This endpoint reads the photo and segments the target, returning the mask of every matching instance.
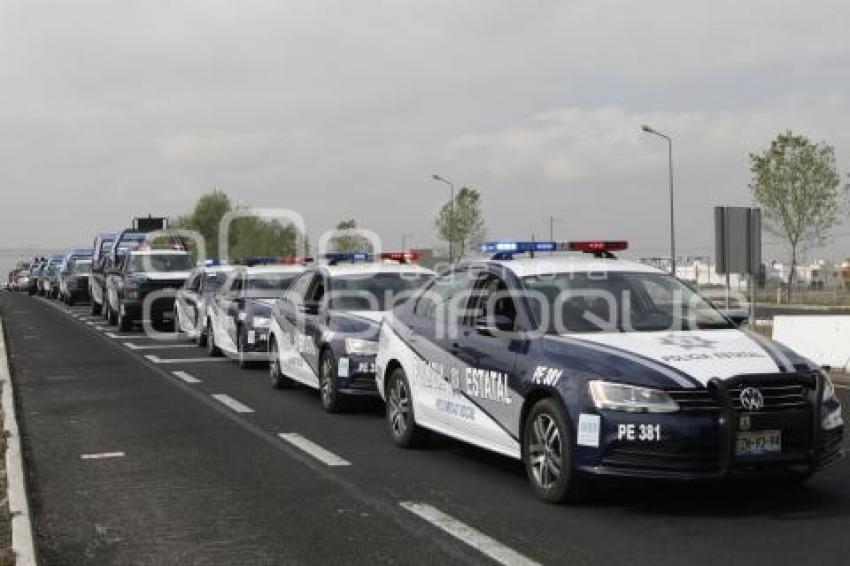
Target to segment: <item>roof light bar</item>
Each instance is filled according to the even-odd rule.
[[[370,261],[374,255],[369,252],[329,252],[322,254],[322,257],[328,264],[333,265],[342,262],[363,262]]]
[[[591,241],[576,241],[566,242],[544,241],[494,241],[482,243],[481,252],[493,254],[493,259],[510,259],[516,254],[527,253],[533,256],[535,252],[576,251],[593,254],[598,257],[614,258],[611,252],[624,250],[628,248],[628,243],[624,241],[612,241],[595,240]]]
[[[410,252],[385,252],[380,254],[380,258],[383,260],[397,261],[401,263],[407,263],[419,260],[420,256],[417,252],[408,251]]]

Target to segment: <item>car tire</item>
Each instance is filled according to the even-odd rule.
[[[404,370],[398,366],[391,374],[387,382],[386,393],[386,416],[389,433],[391,438],[396,445],[406,448],[414,448],[424,445],[428,438],[428,432],[416,424],[412,400],[411,390]]]
[[[90,311],[92,316],[96,316],[101,314],[101,306],[99,305],[92,299],[91,302],[91,306]]]
[[[576,472],[573,465],[574,443],[569,421],[565,411],[559,402],[553,398],[544,398],[537,402],[530,410],[523,425],[522,459],[532,488],[539,498],[552,503],[578,503],[586,500],[593,494],[594,482]]]
[[[118,313],[116,312],[108,305],[107,308],[108,310],[107,315],[107,319],[110,325],[115,326],[118,324]]]
[[[343,394],[339,392],[337,385],[337,374],[333,355],[329,349],[324,349],[320,355],[319,370],[319,375],[320,397],[322,406],[325,411],[329,413],[337,413],[343,410],[345,403],[345,399]]]
[[[117,317],[117,322],[118,328],[120,332],[129,332],[132,326],[132,322],[126,315],[121,313],[121,307],[119,302],[119,311]]]
[[[205,325],[204,328],[200,329],[195,339],[195,342],[197,346],[202,348],[206,347],[208,338],[206,332],[207,332]]]
[[[71,295],[67,295],[65,299],[65,303],[69,306],[74,306],[75,302],[75,301]]]
[[[212,331],[211,324],[208,320],[207,327],[207,341],[206,348],[208,356],[213,357],[221,357],[222,353],[220,349],[215,345],[214,333]]]
[[[283,374],[280,362],[280,358],[276,340],[272,335],[269,339],[269,373],[273,389],[287,389],[292,388],[293,384],[292,379]]]

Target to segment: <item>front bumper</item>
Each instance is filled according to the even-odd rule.
[[[378,392],[375,377],[375,355],[348,355],[339,357],[337,364],[337,389],[346,395],[367,396],[378,396]]]
[[[675,413],[655,414],[600,411],[599,449],[577,446],[577,470],[588,474],[624,477],[692,480],[706,480],[733,477],[813,472],[843,458],[843,425],[826,431],[822,427],[822,381],[810,374],[795,375],[792,383],[800,385],[799,393],[789,385],[788,376],[782,376],[782,385],[777,385],[777,376],[743,376],[726,381],[712,380],[708,391],[681,393],[692,400],[704,393],[702,401],[680,402],[681,411]],[[737,439],[742,432],[779,431],[781,438],[781,450],[756,456],[738,454]],[[775,387],[777,402],[759,411],[748,412],[742,409],[734,394],[745,386],[762,387],[766,392]]]

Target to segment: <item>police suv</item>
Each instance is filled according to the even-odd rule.
[[[289,286],[292,280],[304,270],[303,261],[297,258],[250,258],[242,262],[249,264],[236,267],[221,286],[208,301],[205,330],[207,351],[210,356],[220,356],[223,352],[228,358],[236,359],[240,367],[245,368],[268,361],[268,336],[271,309],[275,299],[281,296]]]
[[[327,264],[311,267],[295,280],[287,293],[274,305],[269,342],[269,364],[271,381],[275,388],[285,388],[295,381],[320,390],[322,406],[327,412],[335,412],[343,408],[346,396],[377,395],[374,376],[378,328],[386,312],[432,278],[434,272],[409,262],[416,257],[408,253],[385,253],[377,263],[369,253],[331,253],[323,255]]]
[[[675,277],[643,264],[615,259],[611,251],[627,248],[625,242],[494,242],[483,245],[493,258],[464,264],[438,277],[418,295],[394,311],[380,328],[376,383],[387,404],[388,431],[397,445],[414,446],[431,430],[523,461],[533,490],[546,501],[577,501],[591,494],[595,477],[606,476],[679,479],[713,479],[739,475],[772,475],[798,481],[842,456],[842,411],[827,373],[783,345],[741,328]],[[558,255],[558,251],[586,251],[592,255]],[[527,252],[532,258],[513,258]]]
[[[175,310],[174,317],[177,331],[184,333],[195,341],[198,346],[205,347],[207,342],[207,316],[209,301],[212,296],[225,282],[229,273],[233,270],[233,266],[221,263],[215,260],[206,260],[203,265],[193,270],[183,286],[177,293],[175,300]]]

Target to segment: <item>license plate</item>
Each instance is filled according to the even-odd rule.
[[[739,456],[757,456],[781,453],[781,431],[777,430],[768,430],[764,431],[755,431],[739,432],[736,441],[736,454]]]

